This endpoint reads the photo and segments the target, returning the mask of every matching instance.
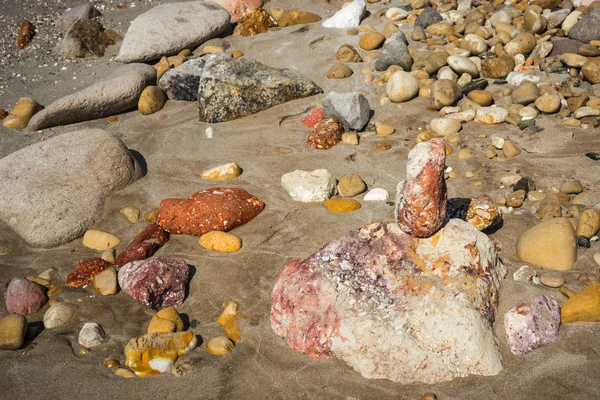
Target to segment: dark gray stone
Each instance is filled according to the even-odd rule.
[[[580,20],[572,27],[568,34],[569,38],[577,40],[581,42],[588,43],[592,40],[600,40],[600,9],[596,9],[587,14],[584,14]]]
[[[433,24],[444,20],[438,11],[432,7],[428,7],[423,9],[422,13],[418,16],[415,22],[415,26],[419,26],[424,29]]]
[[[551,41],[552,45],[553,45],[551,53],[548,55],[551,57],[559,56],[565,53],[577,53],[580,43],[576,40],[565,38],[552,38]]]
[[[375,69],[378,71],[385,71],[392,65],[397,65],[402,67],[406,71],[410,71],[413,64],[413,59],[408,48],[408,42],[403,32],[397,31],[391,36],[385,42],[380,55],[375,63]]]
[[[170,100],[197,101],[200,78],[204,67],[207,61],[221,60],[233,57],[228,53],[220,53],[222,54],[208,55],[198,59],[188,60],[179,67],[168,70],[161,78],[158,85],[165,93]]]
[[[243,58],[207,62],[200,77],[198,96],[200,120],[212,123],[228,121],[245,117],[292,100],[311,96],[322,93],[322,89],[310,80],[298,77],[286,69],[277,69],[263,65],[257,61]]]
[[[323,101],[323,116],[328,119],[331,118],[339,120],[343,125],[345,129],[361,131],[365,127],[369,120],[370,112],[370,106],[368,100],[361,94],[357,92],[341,93],[332,92],[327,95]]]

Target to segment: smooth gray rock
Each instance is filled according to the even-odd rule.
[[[207,55],[198,59],[188,60],[179,67],[168,70],[161,78],[158,85],[165,93],[170,100],[197,101],[200,78],[201,74],[206,62],[211,61],[227,59],[232,57],[230,53],[219,53],[221,54]]]
[[[80,236],[101,217],[105,197],[131,183],[142,175],[126,146],[115,135],[99,129],[87,129],[63,134],[17,151],[0,160],[0,185],[3,189],[0,194],[0,219],[10,227],[32,246],[48,248],[66,243]]]
[[[101,14],[94,6],[92,3],[86,1],[86,2],[77,6],[71,8],[64,12],[59,18],[59,25],[62,31],[65,32],[69,31],[76,22],[80,20],[94,18],[100,16]]]
[[[568,34],[569,38],[577,40],[581,42],[588,43],[592,40],[600,40],[600,9],[596,9],[583,15],[579,21],[572,27]]]
[[[355,92],[343,93],[331,92],[323,99],[323,114],[325,118],[333,118],[339,120],[346,129],[359,131],[363,129],[369,121],[370,113],[370,106],[368,101],[361,93]]]
[[[322,93],[322,89],[310,80],[298,77],[287,69],[276,69],[262,64],[257,61],[244,58],[208,62],[205,66],[200,79],[198,96],[200,120],[212,123],[228,121],[245,117],[292,100],[311,96]]]
[[[435,8],[431,7],[426,7],[416,19],[415,26],[419,26],[424,29],[433,24],[442,21],[443,19],[441,15]]]
[[[547,21],[547,30],[553,29],[559,27],[569,14],[571,10],[565,9],[561,9],[559,10],[551,13],[546,17]]]
[[[219,5],[212,2],[193,1],[164,4],[155,7],[135,18],[129,27],[116,60],[124,62],[148,61],[158,59],[163,56],[175,54],[184,49],[196,47],[205,41],[218,35],[229,26],[230,16],[229,12]]]
[[[28,125],[29,130],[38,130],[60,125],[70,124],[105,117],[123,112],[136,107],[141,93],[146,86],[153,85],[156,80],[156,70],[151,66],[143,64],[130,64],[118,68],[106,78],[80,91],[57,100],[49,105],[43,110],[33,116]]]
[[[413,64],[413,59],[408,48],[408,42],[404,33],[397,31],[388,38],[384,44],[380,55],[375,63],[375,69],[378,71],[385,71],[392,65],[399,65],[406,71],[410,71]]]

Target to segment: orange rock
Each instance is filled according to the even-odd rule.
[[[574,322],[600,322],[600,284],[596,283],[592,283],[587,288],[571,297],[566,301],[561,310],[561,322],[565,323]]]
[[[139,376],[158,374],[169,371],[174,362],[181,356],[195,348],[197,344],[197,340],[194,334],[190,330],[185,332],[169,333],[150,333],[131,339],[125,348],[126,366],[130,368]]]
[[[341,199],[333,198],[325,202],[325,207],[330,211],[336,213],[352,212],[361,208],[361,204],[358,201],[350,199]]]

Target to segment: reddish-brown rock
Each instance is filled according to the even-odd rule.
[[[84,286],[90,282],[92,278],[112,265],[112,264],[98,257],[95,257],[85,261],[79,262],[76,268],[66,279],[66,286],[75,288]]]
[[[23,277],[15,277],[10,282],[6,290],[6,305],[7,311],[11,314],[16,314],[26,316],[40,309],[47,301],[46,289],[42,286]]]
[[[312,131],[307,140],[308,145],[312,148],[326,150],[330,149],[341,141],[344,132],[342,124],[337,119],[325,119],[316,123]]]
[[[115,260],[115,265],[120,266],[132,261],[139,260],[143,260],[151,256],[169,240],[169,233],[155,223],[149,225],[141,231],[125,249],[119,254]]]
[[[158,209],[157,224],[164,229],[172,234],[185,234],[199,236],[211,231],[228,231],[244,224],[255,218],[265,207],[265,203],[241,188],[217,188],[208,189],[194,194],[187,199],[166,199],[161,202]]]
[[[22,24],[21,22],[20,28],[16,37],[17,47],[22,50],[28,45],[35,34],[34,26],[28,19],[23,19]]]
[[[317,123],[323,120],[323,108],[315,108],[308,114],[300,120],[301,122],[309,128],[314,128]]]
[[[444,178],[445,160],[445,142],[440,139],[434,139],[419,143],[409,152],[407,166],[407,180],[400,182],[397,189],[396,206],[396,218],[401,230],[416,237],[429,237],[438,231],[443,224],[446,213],[447,201],[447,191]]]

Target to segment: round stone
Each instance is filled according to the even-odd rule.
[[[64,303],[60,303],[53,305],[48,309],[44,315],[43,319],[44,327],[47,329],[54,329],[67,324],[73,316],[74,312],[74,307],[68,304]]]
[[[340,213],[351,212],[360,209],[361,205],[358,201],[350,199],[343,199],[333,198],[325,202],[325,207],[330,211],[336,213]]]
[[[382,33],[376,32],[366,32],[359,40],[359,46],[363,49],[368,51],[377,49],[382,46],[383,42],[385,41],[385,37]]]
[[[476,64],[468,58],[463,56],[457,55],[453,55],[447,58],[448,65],[458,74],[461,75],[465,73],[469,74],[472,77],[477,77],[479,74],[478,69]]]
[[[444,118],[434,118],[430,123],[431,130],[432,130],[441,135],[441,136],[445,136],[457,133],[461,128],[461,123],[459,120]]]
[[[340,180],[337,187],[338,189],[338,193],[344,197],[352,197],[365,192],[368,189],[365,183],[362,179],[358,173],[354,173],[345,176]]]
[[[559,95],[555,94],[547,95],[538,97],[535,101],[535,105],[538,110],[545,113],[555,113],[559,111],[561,107],[561,99]]]
[[[200,246],[205,249],[219,252],[224,253],[229,253],[236,252],[241,249],[242,243],[240,238],[232,234],[224,232],[218,231],[212,231],[205,234],[200,237],[199,242]]]
[[[149,115],[154,113],[162,109],[166,102],[166,97],[163,91],[157,86],[147,86],[142,92],[139,99],[138,104],[138,109],[142,115]]]
[[[353,73],[352,69],[350,69],[347,65],[340,63],[338,63],[331,67],[327,73],[327,78],[332,79],[344,79],[350,77]]]
[[[419,83],[409,72],[399,71],[393,74],[389,79],[386,85],[386,92],[389,98],[393,102],[405,102],[415,97],[419,91]]]
[[[554,288],[558,288],[564,285],[566,281],[565,280],[564,276],[560,273],[556,272],[545,272],[547,273],[543,273],[540,277],[540,281],[543,285]]]

